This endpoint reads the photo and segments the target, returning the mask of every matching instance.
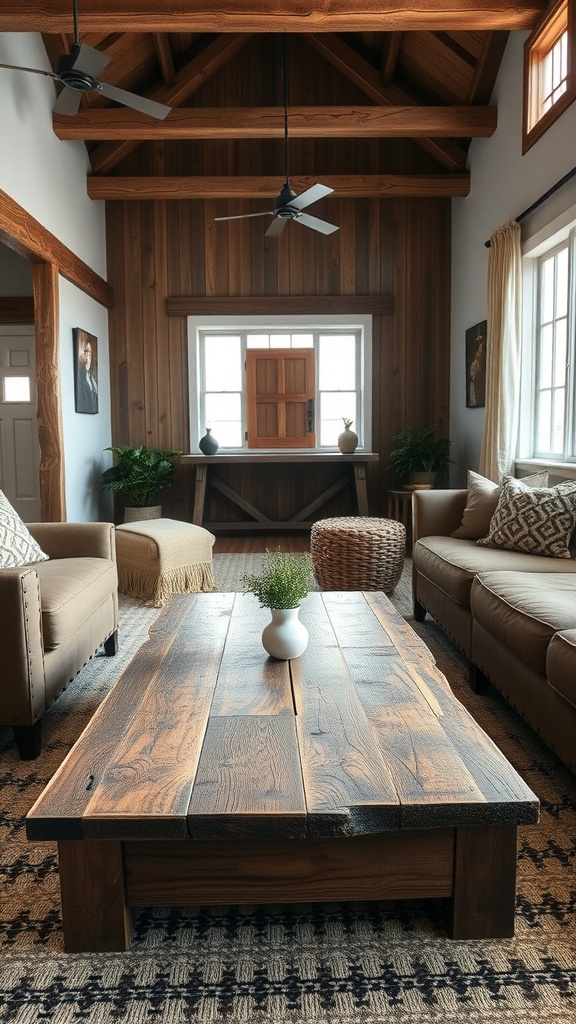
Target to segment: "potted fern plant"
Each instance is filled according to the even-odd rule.
[[[262,632],[262,643],[268,654],[280,660],[286,660],[300,656],[306,648],[308,641],[308,631],[298,618],[300,602],[306,597],[312,588],[314,580],[311,556],[307,553],[293,555],[282,553],[278,547],[273,553],[267,549],[264,555],[261,573],[245,574],[241,577],[246,592],[251,593],[258,599],[260,607],[271,609],[272,619]]]
[[[450,462],[450,451],[451,441],[446,438],[436,437],[436,427],[423,428],[405,427],[394,437],[395,447],[390,453],[389,466],[397,482],[409,490],[421,487],[433,487],[438,473],[445,473]]]
[[[128,446],[113,446],[106,449],[117,456],[118,463],[102,473],[102,488],[124,496],[125,501],[124,520],[126,522],[157,518],[163,513],[158,501],[160,493],[172,484],[174,477],[174,466],[171,459],[182,454],[182,451],[151,449],[141,446],[135,448]]]

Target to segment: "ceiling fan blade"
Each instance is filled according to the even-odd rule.
[[[322,184],[317,183],[301,194],[289,202],[290,207],[301,210],[322,198],[328,195],[335,190]]]
[[[98,83],[98,92],[110,99],[114,100],[126,106],[159,119],[164,119],[170,112],[172,108],[166,105],[135,94],[106,83]]]
[[[285,227],[288,222],[288,219],[280,218],[276,217],[265,233],[266,237],[280,236],[284,230]]]
[[[20,66],[16,66],[5,64],[0,64],[0,68],[11,70],[18,70],[43,75],[52,79],[57,80],[58,76],[54,72],[48,71],[32,68]]]
[[[83,93],[64,86],[61,91],[55,103],[52,108],[53,113],[72,116],[78,112],[81,97]]]
[[[79,47],[78,54],[74,63],[74,68],[83,72],[95,78],[97,78],[101,72],[111,61],[111,57],[104,53],[83,43]]]
[[[214,220],[217,221],[226,221],[230,220],[251,218],[265,216],[274,216],[274,211],[263,211],[263,212],[247,214],[239,215],[225,216],[215,217]]]
[[[307,214],[303,213],[296,218],[296,222],[300,223],[315,230],[327,235],[331,234],[339,229],[339,227]]]

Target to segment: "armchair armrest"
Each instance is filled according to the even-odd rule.
[[[3,645],[2,668],[0,690],[0,721],[15,722],[24,726],[32,725],[36,719],[46,708],[46,700],[39,578],[34,566],[0,569],[0,635],[10,638],[10,642]]]
[[[53,558],[82,557],[99,557],[115,561],[115,526],[111,523],[100,522],[78,523],[58,523],[27,523],[27,528],[46,554]]]
[[[461,524],[463,512],[466,506],[468,493],[467,489],[433,489],[431,490],[415,491],[413,495],[413,536],[414,542],[423,537],[430,536],[450,536]]]

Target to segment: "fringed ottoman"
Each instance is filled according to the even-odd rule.
[[[404,524],[394,520],[369,517],[336,517],[317,521],[311,527],[311,553],[316,580],[323,589],[349,591],[355,590],[391,592],[401,577],[404,561],[406,536]]]
[[[149,605],[161,607],[171,595],[216,590],[213,572],[212,553],[215,537],[204,528],[187,523],[166,518],[124,524],[116,527],[116,552],[120,592],[142,599]]]

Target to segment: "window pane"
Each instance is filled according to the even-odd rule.
[[[554,256],[543,261],[541,276],[541,293],[540,320],[541,324],[549,322],[553,319],[554,309]]]
[[[568,250],[564,249],[557,254],[556,296],[556,301],[555,316],[558,317],[566,316],[568,304]]]
[[[30,402],[31,398],[30,380],[29,376],[19,377],[4,377],[4,402]]]
[[[549,324],[541,330],[540,337],[539,381],[539,388],[547,388],[551,386],[552,382],[553,341],[553,325]]]
[[[356,339],[354,335],[321,335],[319,339],[319,390],[349,390],[356,386]]]
[[[269,348],[269,334],[253,334],[249,333],[247,336],[247,348]]]
[[[321,392],[320,397],[320,445],[336,446],[338,436],[344,429],[343,418],[352,419],[352,429],[355,429],[356,419],[356,394],[349,392]]]
[[[551,398],[551,391],[545,391],[540,393],[538,402],[537,415],[537,426],[536,449],[540,452],[547,452],[551,451],[550,436]]]
[[[240,337],[236,336],[219,337],[215,336],[206,336],[205,341],[205,386],[208,391],[238,391],[242,388],[241,373],[241,352]]]
[[[313,347],[313,334],[292,334],[292,348],[309,348]]]
[[[554,359],[554,385],[564,387],[566,378],[567,348],[567,323],[565,319],[560,319],[556,325],[556,339]]]
[[[289,348],[292,346],[290,344],[291,338],[290,334],[270,334],[270,348]]]
[[[553,393],[553,409],[552,432],[552,442],[551,451],[555,454],[563,454],[564,448],[564,423],[565,401],[565,394],[564,389],[556,389]]]
[[[241,398],[240,394],[206,394],[205,401],[206,425],[211,427],[212,433],[221,447],[242,447]]]

